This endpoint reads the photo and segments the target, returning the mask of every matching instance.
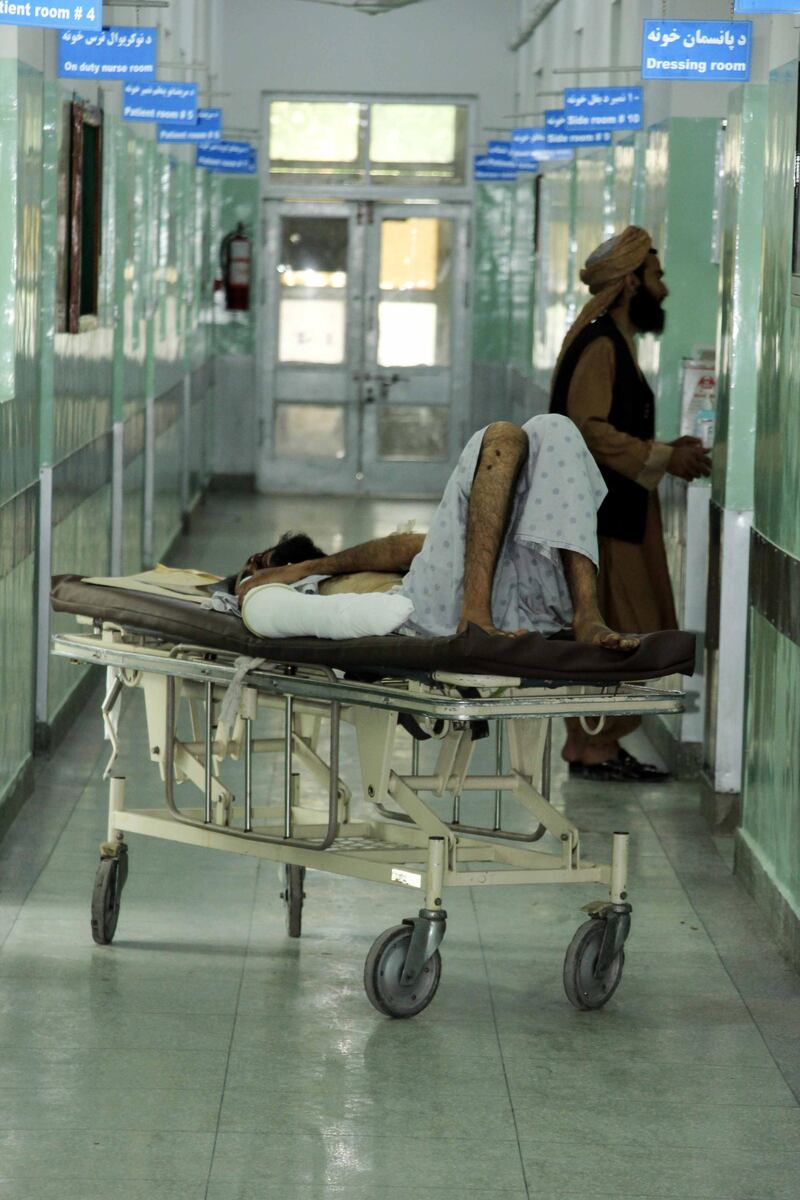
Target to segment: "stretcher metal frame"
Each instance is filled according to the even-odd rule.
[[[113,753],[105,775],[110,778],[108,824],[92,905],[92,934],[100,944],[113,940],[128,864],[126,832],[254,856],[284,865],[288,933],[300,936],[304,871],[311,868],[415,891],[423,899],[418,915],[379,936],[366,959],[365,988],[374,1006],[390,1016],[413,1016],[431,1002],[441,975],[440,945],[447,925],[443,899],[446,888],[571,883],[604,885],[608,896],[584,907],[590,916],[572,940],[565,960],[564,982],[569,999],[579,1008],[601,1008],[619,984],[631,914],[627,885],[628,832],[613,833],[609,864],[584,860],[578,830],[549,800],[552,717],[598,718],[621,715],[682,712],[683,693],[636,684],[528,686],[519,678],[445,674],[357,683],[323,666],[296,666],[240,658],[231,652],[178,644],[97,619],[77,617],[92,633],[54,636],[52,652],[75,662],[106,667],[111,682],[101,710]],[[124,779],[111,773],[119,749],[117,723],[121,693],[127,687],[143,691],[151,760],[158,764],[165,789],[164,808],[127,808]],[[375,814],[367,819],[351,818],[351,790],[340,776],[340,731],[343,720],[356,730],[364,799]],[[403,774],[392,765],[403,713],[419,733],[439,739],[435,768],[421,774],[417,738],[412,739],[411,772]],[[254,755],[263,753],[283,755],[283,796],[280,804],[259,805],[254,798]],[[471,774],[476,722],[495,727],[495,773]],[[482,826],[461,823],[461,798],[469,791],[494,792],[491,819]],[[220,774],[225,759],[244,760],[244,792],[241,812]],[[282,737],[256,737],[254,727],[259,710],[277,710],[285,716]],[[505,794],[512,794],[534,827],[528,832],[507,829],[503,824]],[[327,808],[303,804],[300,783],[305,772],[327,790]],[[176,800],[176,782],[194,785],[202,795],[201,807],[180,806]],[[179,740],[176,721],[181,702],[187,703],[192,739]],[[425,797],[450,797],[450,820]],[[330,722],[326,759],[320,751],[322,721]],[[551,851],[534,847],[547,834],[558,843]]]

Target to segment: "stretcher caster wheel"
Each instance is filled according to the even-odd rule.
[[[294,938],[301,937],[303,903],[305,896],[303,889],[306,869],[299,866],[287,864],[284,869],[285,888],[280,897],[284,900],[288,936]]]
[[[102,857],[96,873],[91,903],[91,929],[94,942],[100,945],[106,945],[112,942],[116,929],[119,914],[121,895],[127,877],[128,867],[127,847],[122,843],[115,854]]]
[[[563,977],[564,987],[568,998],[575,1007],[582,1010],[592,1010],[602,1008],[614,993],[621,979],[625,960],[624,951],[621,947],[604,969],[598,970],[598,960],[605,933],[605,920],[595,918],[586,922],[578,928],[569,946],[565,957]]]
[[[405,1018],[417,1015],[430,1004],[438,988],[441,976],[441,958],[438,950],[426,961],[418,978],[411,985],[400,982],[411,942],[413,926],[403,925],[385,930],[374,942],[366,958],[364,977],[364,985],[368,999],[379,1012],[395,1018]]]

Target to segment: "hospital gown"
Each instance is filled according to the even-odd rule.
[[[492,597],[492,615],[496,627],[507,630],[524,629],[550,635],[569,627],[572,617],[572,605],[559,550],[574,550],[598,565],[597,510],[607,491],[601,475],[576,426],[565,417],[550,414],[534,417],[522,426],[529,439],[529,454],[518,479],[509,524],[496,569]],[[457,631],[461,612],[469,498],[485,430],[480,430],[469,440],[448,483],[420,553],[415,557],[399,591],[414,603],[414,616],[400,632],[431,636],[449,636]]]

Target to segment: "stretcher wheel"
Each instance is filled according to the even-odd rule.
[[[427,960],[418,979],[411,985],[400,983],[410,944],[413,930],[411,926],[401,925],[386,930],[375,940],[366,958],[364,977],[365,992],[370,1001],[379,1012],[395,1018],[407,1018],[418,1014],[430,1004],[438,988],[441,975],[441,958],[438,950]]]
[[[122,845],[117,856],[102,857],[96,873],[91,903],[91,929],[94,942],[100,945],[111,944],[115,933],[119,915],[121,895],[127,876],[128,866],[127,847]]]
[[[591,919],[578,928],[569,946],[565,957],[563,977],[565,991],[570,1002],[577,1008],[583,1010],[599,1009],[606,1004],[615,991],[621,979],[625,960],[624,950],[620,950],[602,973],[595,970],[606,924],[602,919]]]
[[[284,870],[285,889],[281,894],[283,901],[284,899],[288,937],[297,938],[301,936],[303,903],[305,896],[304,889],[303,891],[306,868],[294,865],[286,864]]]

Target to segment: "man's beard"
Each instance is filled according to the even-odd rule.
[[[629,315],[632,322],[639,332],[644,333],[660,334],[664,331],[666,320],[666,314],[660,300],[656,299],[647,287],[643,284],[630,300]]]

